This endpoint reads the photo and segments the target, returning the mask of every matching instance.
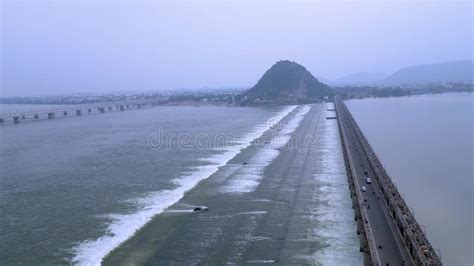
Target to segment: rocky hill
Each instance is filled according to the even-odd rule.
[[[290,104],[309,103],[322,101],[327,97],[331,97],[333,93],[331,89],[326,85],[320,82],[303,66],[297,63],[286,60],[276,62],[269,70],[267,70],[256,85],[239,97],[240,104],[244,105],[265,104]]]

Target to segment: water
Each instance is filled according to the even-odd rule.
[[[217,128],[217,134],[214,135],[208,132],[198,131],[186,134],[180,133],[181,135],[176,134],[177,138],[177,144],[185,144],[175,148],[178,152],[199,151],[206,151],[213,150],[218,152],[210,156],[201,157],[199,160],[203,164],[193,168],[190,172],[181,177],[169,180],[174,186],[170,189],[163,189],[150,193],[146,196],[133,200],[146,207],[131,214],[116,214],[109,216],[113,219],[113,223],[107,228],[108,235],[103,236],[96,240],[84,242],[74,249],[76,254],[73,261],[84,265],[94,265],[101,261],[101,259],[121,243],[133,235],[136,229],[140,228],[150,221],[153,216],[160,213],[183,197],[186,192],[193,188],[201,181],[209,177],[216,172],[241,151],[250,145],[252,141],[259,137],[266,131],[273,126],[295,108],[295,106],[290,106],[283,109],[269,118],[265,123],[261,123],[249,132],[244,134],[238,134],[238,131],[231,131],[226,133],[222,128]],[[193,142],[193,147],[182,142],[180,136],[186,136],[192,139],[196,138]],[[169,149],[165,146],[153,145],[153,149]],[[225,136],[232,136],[230,139],[217,137],[218,134]],[[225,142],[215,142],[215,140],[224,140],[228,140]],[[181,160],[180,156],[175,158],[175,160]]]
[[[198,186],[199,182],[207,179],[218,184],[208,195],[217,195],[227,201],[255,191],[265,177],[263,173],[273,162],[310,110],[310,106],[261,108],[217,107],[161,107],[14,125],[6,125],[0,128],[0,251],[0,263],[5,264],[70,264],[95,265],[110,251],[131,236],[154,216],[184,197],[186,192]],[[310,237],[324,245],[305,260],[309,263],[358,264],[361,260],[340,147],[336,121],[321,119],[317,127],[318,140],[313,155],[315,159],[313,189],[308,193],[312,196],[307,224],[314,225]],[[275,126],[279,128],[268,146],[257,150],[248,147],[251,142],[260,140],[268,130]],[[252,166],[241,168],[242,164],[228,164],[229,160],[242,153],[242,157],[251,156]],[[245,216],[266,215],[264,211],[249,211]],[[207,189],[196,189],[198,196]],[[239,170],[234,173],[226,173],[234,168]],[[285,117],[287,122],[279,124]]]
[[[185,191],[210,174],[242,145],[233,139],[217,138],[218,133],[239,139],[255,137],[274,122],[266,123],[271,118],[278,119],[289,111],[291,107],[257,108],[204,107],[160,107],[124,112],[22,124],[17,126],[9,125],[1,128],[0,167],[1,171],[0,200],[0,236],[0,262],[7,264],[67,264],[74,260],[103,255],[146,222],[149,218],[180,198]],[[96,254],[88,253],[91,246],[98,248]],[[166,146],[158,147],[161,139],[167,140]],[[208,139],[220,141],[206,143]],[[203,143],[209,147],[198,148]],[[211,158],[219,158],[219,163]]]
[[[413,208],[416,218],[424,227],[432,244],[441,250],[443,261],[446,265],[473,265],[473,205],[474,201],[473,192],[473,136],[474,95],[467,93],[452,93],[450,94],[426,95],[398,98],[352,100],[348,102],[348,106],[356,120],[404,197],[408,205]]]
[[[278,127],[268,131],[255,141],[265,144],[249,146],[188,193],[168,210],[148,224],[104,261],[105,265],[152,264],[158,261],[165,264],[173,264],[236,265],[248,263],[271,263],[277,261],[281,264],[316,265],[361,265],[362,261],[347,181],[345,174],[336,121],[326,119],[328,106],[322,105],[300,106],[283,119]],[[210,207],[208,212],[192,213],[192,206],[203,205]],[[311,144],[296,140],[311,136]]]
[[[318,140],[318,146],[322,155],[320,162],[321,166],[315,175],[316,180],[318,180],[319,188],[315,196],[319,200],[327,203],[315,208],[316,215],[319,226],[314,227],[315,234],[325,241],[328,247],[317,252],[312,256],[319,265],[362,265],[363,261],[363,255],[358,248],[360,239],[358,235],[353,233],[356,230],[355,221],[353,220],[354,214],[352,207],[352,200],[349,196],[349,191],[344,161],[342,153],[342,148],[336,120],[326,120],[318,133],[321,137]]]
[[[267,145],[260,148],[257,153],[253,156],[251,165],[247,167],[234,170],[239,172],[236,173],[236,177],[228,181],[222,188],[222,192],[237,193],[246,193],[254,191],[259,184],[261,179],[264,177],[263,172],[278,156],[280,154],[279,150],[288,143],[292,133],[296,130],[300,123],[311,107],[309,106],[305,106],[298,111],[293,119],[291,119],[287,125],[281,126],[281,131],[272,138]]]

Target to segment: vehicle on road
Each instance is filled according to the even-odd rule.
[[[364,186],[362,186],[361,189],[362,192],[366,192],[367,190],[368,189]]]
[[[369,184],[371,184],[371,179],[367,177],[366,179],[366,183]]]

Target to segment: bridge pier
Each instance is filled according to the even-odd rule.
[[[20,117],[18,116],[14,116],[13,119],[14,124],[16,124],[20,123]]]
[[[370,251],[369,253],[368,248],[366,248],[364,252],[363,260],[364,265],[373,265],[372,262],[370,255]]]
[[[110,106],[109,105],[108,110],[112,110],[112,107]]]
[[[100,113],[105,113],[105,111],[104,107],[99,107],[98,110]]]
[[[143,106],[141,104],[137,104],[137,108],[141,108]]]
[[[34,119],[39,119],[39,115],[38,114],[34,114]]]
[[[63,115],[66,116],[68,115],[68,112],[67,111],[63,111]]]
[[[0,118],[0,123],[4,124],[2,123],[4,123],[4,118]]]
[[[359,207],[357,196],[355,192],[351,192],[352,206],[353,209],[355,210],[359,208]],[[357,212],[355,212],[355,216],[359,215],[357,213]],[[360,216],[360,211],[359,214]]]
[[[92,111],[89,107],[88,112],[89,113],[93,112]]]
[[[26,115],[24,114],[22,114],[21,117],[21,119],[26,119]]]
[[[119,109],[120,107],[120,111],[124,111],[124,106],[122,105],[120,105]]]
[[[81,116],[82,114],[81,110],[76,110],[76,116]]]
[[[48,115],[48,119],[53,119],[55,117],[55,113],[53,112],[49,112]]]

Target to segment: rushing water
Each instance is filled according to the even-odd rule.
[[[260,138],[264,133],[289,114],[291,119],[281,128],[272,143],[257,151],[253,160],[255,167],[247,167],[252,172],[245,172],[217,188],[216,192],[229,196],[254,191],[261,182],[263,172],[279,154],[281,149],[309,111],[310,106],[288,107],[249,108],[229,107],[162,107],[35,122],[3,125],[0,129],[0,265],[23,264],[34,265],[78,263],[84,265],[96,265],[110,251],[131,236],[154,216],[179,200],[201,181],[213,175],[225,175],[228,161],[248,147],[252,141]],[[308,260],[316,262],[360,262],[357,236],[354,227],[338,139],[336,124],[324,120],[317,134],[320,138],[317,148],[321,158],[315,178],[321,190],[316,191],[314,201],[328,203],[314,206],[314,238],[326,244]],[[341,251],[345,256],[339,257]]]
[[[0,262],[7,264],[66,264],[72,260],[102,255],[128,237],[154,215],[179,199],[185,191],[210,174],[243,146],[234,139],[251,140],[272,124],[266,122],[273,117],[276,121],[290,111],[292,107],[255,108],[202,107],[161,107],[147,109],[80,117],[15,125],[4,125],[0,130],[0,211]],[[217,138],[218,134],[234,138]]]
[[[433,245],[440,250],[445,265],[473,265],[473,205],[474,201],[473,192],[473,136],[474,95],[469,93],[453,93],[451,94],[427,95],[397,98],[352,100],[348,102],[348,106],[363,131],[407,202],[413,209],[417,220],[423,225]]]

